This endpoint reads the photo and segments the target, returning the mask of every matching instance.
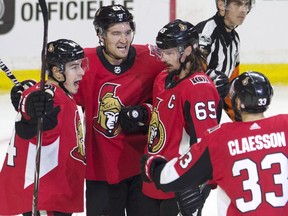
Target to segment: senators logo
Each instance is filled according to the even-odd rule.
[[[75,128],[77,136],[77,145],[70,153],[71,156],[75,159],[79,161],[83,162],[83,164],[86,164],[86,158],[84,142],[83,129],[81,121],[78,114],[78,111],[76,111],[75,120],[75,124],[76,128]]]
[[[164,146],[165,141],[166,139],[166,135],[164,126],[159,117],[158,108],[161,101],[162,100],[158,99],[158,105],[154,107],[154,108],[151,119],[148,132],[148,139],[149,137],[148,144],[148,152],[152,154],[155,154],[159,152]]]
[[[107,83],[102,86],[102,87],[99,94],[99,99],[98,116],[94,117],[92,122],[93,126],[94,129],[101,133],[105,136],[109,138],[117,136],[120,133],[121,129],[120,124],[119,126],[118,120],[119,114],[123,106],[116,94],[116,90],[119,85],[111,83]]]

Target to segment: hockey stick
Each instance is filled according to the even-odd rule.
[[[20,91],[24,91],[24,87],[21,84],[16,78],[6,65],[0,58],[0,68],[5,72],[7,76]]]
[[[43,117],[39,117],[41,118],[38,118],[37,127],[37,139],[36,154],[35,163],[34,184],[34,188],[32,206],[32,216],[37,216],[38,204],[39,185],[40,181],[40,169],[41,151],[42,141],[43,121]],[[47,7],[46,2],[45,0],[38,0],[41,10],[43,17],[44,27],[43,42],[41,56],[42,68],[41,66],[40,91],[44,91],[45,79],[46,57],[47,51],[46,46],[47,48],[48,27],[48,11]]]

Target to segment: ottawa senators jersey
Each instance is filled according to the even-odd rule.
[[[73,98],[67,95],[60,87],[55,86],[51,86],[54,90],[54,105],[59,111],[57,118],[58,123],[54,128],[42,132],[42,140],[39,182],[38,205],[39,210],[66,212],[68,213],[84,211],[84,196],[85,159],[82,127],[76,104]],[[0,215],[14,215],[32,211],[32,200],[34,189],[34,177],[37,137],[35,136],[29,139],[24,139],[19,136],[16,130],[11,139],[6,155],[2,170],[0,173]],[[23,92],[22,98],[33,91],[40,88],[39,83]],[[25,123],[19,111],[16,118],[16,123]],[[36,123],[30,127],[38,128]],[[45,127],[46,120],[44,119],[43,127]]]
[[[79,87],[79,91],[75,97],[78,104],[82,106],[85,111],[86,131],[85,139],[87,159],[87,166],[86,179],[91,180],[106,181],[111,184],[115,184],[124,179],[140,174],[139,165],[140,158],[143,154],[147,136],[141,133],[135,134],[125,135],[121,129],[118,120],[119,113],[123,107],[136,105],[140,105],[144,103],[152,103],[152,92],[154,79],[166,66],[155,58],[149,45],[133,45],[130,49],[127,60],[123,63],[119,65],[111,65],[103,55],[101,47],[95,48],[85,48],[85,54],[90,63],[90,69],[85,73]]]
[[[286,114],[249,122],[223,123],[221,127],[210,130],[210,134],[204,137],[201,142],[191,147],[190,151],[181,158],[171,160],[164,168],[161,173],[161,182],[157,173],[156,181],[160,182],[160,186],[164,191],[178,190],[182,187],[189,186],[198,185],[209,179],[215,181],[226,194],[225,200],[218,208],[219,212],[218,215],[237,216],[243,215],[247,216],[264,215],[275,216],[288,214],[288,179],[288,150],[287,146],[288,134],[288,115]],[[168,177],[167,172],[171,173]]]
[[[146,149],[146,153],[153,154],[158,154],[162,155],[168,159],[171,159],[185,153],[189,149],[192,144],[196,143],[206,130],[211,127],[217,125],[221,117],[222,107],[219,95],[213,83],[207,75],[203,72],[196,72],[188,77],[173,83],[170,79],[170,75],[168,75],[167,71],[163,71],[155,80],[153,92],[153,110],[148,133],[148,144]],[[171,193],[165,193],[155,188],[154,184],[144,183],[143,188],[143,192],[148,196],[158,199],[166,199],[175,196]]]

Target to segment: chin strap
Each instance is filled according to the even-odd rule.
[[[121,58],[117,58],[112,55],[111,54],[106,48],[106,46],[102,45],[101,46],[103,51],[111,58],[115,60],[121,60]]]
[[[65,88],[64,83],[66,81],[66,77],[64,73],[62,73],[64,78],[64,81],[60,81],[56,79],[53,75],[50,76],[53,80],[57,82],[60,87],[68,94],[70,95],[69,91]]]
[[[168,75],[170,79],[170,82],[167,83],[166,88],[170,88],[171,85],[175,82],[174,77],[175,76],[179,75],[182,70],[185,70],[186,65],[189,61],[190,60],[186,57],[185,61],[183,63],[180,61],[181,57],[179,59],[180,65],[179,69],[173,70],[175,71],[170,72],[170,74]],[[187,76],[189,74],[188,72]]]
[[[61,82],[59,82],[59,86],[68,94],[70,95],[70,92],[65,88],[64,83],[66,80],[65,78],[65,81]]]
[[[180,65],[179,69],[177,69],[171,72],[170,74],[172,75],[173,73],[173,76],[178,75],[179,75],[182,70],[185,70],[186,64],[187,64],[189,60],[188,61],[187,57],[183,63],[180,61],[181,57],[179,59]]]

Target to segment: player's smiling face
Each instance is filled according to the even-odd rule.
[[[163,63],[167,66],[167,71],[170,72],[175,71],[173,70],[178,70],[180,67],[180,63],[179,58],[180,60],[180,54],[177,48],[173,48],[169,49],[161,50],[161,56],[160,58]]]
[[[74,61],[66,63],[65,68],[65,75],[66,81],[65,79],[64,85],[67,90],[70,94],[75,94],[78,92],[79,84],[79,83],[82,79],[82,77],[84,74],[85,73],[83,68],[82,67],[82,61],[84,60],[78,60]]]
[[[130,46],[133,39],[133,34],[134,34],[130,26],[129,22],[121,22],[123,23],[118,23],[113,25],[108,29],[104,38],[104,44],[107,51],[108,51],[109,55],[115,59],[125,59],[127,58]]]

